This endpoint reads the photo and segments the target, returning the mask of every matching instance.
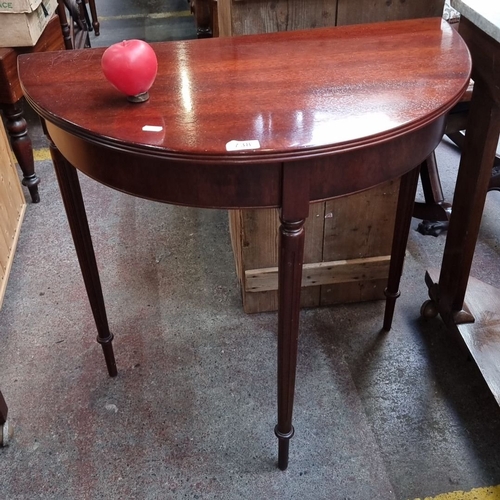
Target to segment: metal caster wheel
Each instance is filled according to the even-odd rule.
[[[429,299],[425,301],[422,305],[420,310],[420,314],[423,318],[430,319],[435,318],[438,314],[438,309],[436,304],[434,301]]]
[[[1,426],[0,427],[0,447],[5,447],[9,445],[13,435],[13,428],[9,426],[9,422],[7,421]]]

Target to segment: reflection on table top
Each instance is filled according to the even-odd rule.
[[[79,137],[98,137],[103,144],[126,146],[128,150],[143,152],[149,151],[162,156],[200,161],[261,161],[327,154],[386,140],[425,126],[449,108],[455,96],[461,95],[468,70],[468,55],[462,40],[448,24],[437,18],[427,19],[228,38],[152,44],[159,60],[159,73],[150,93],[150,100],[142,104],[130,104],[104,79],[100,66],[103,49],[21,56],[19,64],[21,78],[27,99],[43,117]],[[258,146],[248,151],[230,151],[231,141],[258,141]],[[143,126],[153,126],[157,133]]]

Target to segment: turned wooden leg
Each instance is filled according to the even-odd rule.
[[[22,106],[19,102],[14,104],[3,105],[4,115],[6,119],[6,127],[10,140],[12,148],[23,174],[22,184],[28,188],[33,203],[38,203],[40,200],[38,189],[38,185],[40,181],[35,172],[32,143],[27,131],[27,125],[23,111]]]
[[[90,38],[89,34],[91,26],[90,25],[90,21],[85,1],[83,0],[76,0],[76,4],[78,9],[79,14],[78,23],[81,27],[81,28],[86,34],[84,48],[91,48]]]
[[[55,145],[51,141],[50,150],[55,170],[76,250],[81,270],[98,332],[97,341],[102,347],[109,375],[113,377],[117,375],[117,371],[112,344],[113,336],[109,329],[100,280],[85,209],[76,169],[64,158]]]
[[[64,2],[58,2],[58,6],[57,11],[64,41],[65,47],[68,51],[69,50],[73,49],[73,42],[71,38],[71,32],[66,13],[66,7]]]
[[[308,178],[304,179],[302,175],[306,170],[297,165],[286,165],[284,169],[283,192],[283,205],[281,215],[278,285],[279,304],[278,321],[278,422],[275,428],[275,434],[278,438],[279,445],[278,452],[278,465],[281,470],[285,470],[288,466],[289,442],[294,433],[292,422],[297,354],[300,308],[300,299],[302,272],[304,244],[304,223],[308,214],[309,202]]]
[[[100,24],[98,20],[97,12],[95,2],[95,0],[88,0],[88,3],[90,8],[92,20],[92,24],[94,31],[95,36],[99,36],[100,34]]]
[[[395,223],[387,288],[385,289],[386,303],[383,325],[383,329],[388,332],[391,328],[396,300],[400,295],[399,286],[404,264],[404,259],[410,227],[419,174],[419,168],[417,167],[402,177],[399,191]]]
[[[197,38],[209,38],[213,37],[213,8],[211,0],[205,1],[198,1],[196,2],[190,1],[191,11],[194,15],[197,32]]]
[[[304,241],[304,219],[297,221],[288,221],[281,219],[280,238],[279,287],[278,351],[278,422],[275,428],[275,433],[279,441],[278,467],[284,471],[288,465],[289,441],[294,433],[292,422],[298,337],[298,332],[300,309],[300,295]]]

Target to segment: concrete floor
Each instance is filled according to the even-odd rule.
[[[332,500],[415,499],[447,492],[500,484],[500,411],[477,369],[450,339],[439,319],[425,321],[419,317],[420,304],[428,297],[423,278],[426,268],[439,266],[445,237],[422,236],[413,229],[392,332],[380,335],[384,303],[376,302],[303,310],[302,315],[295,412],[296,434],[291,443],[290,466],[286,473],[276,469],[275,400],[276,313],[247,315],[242,312],[225,212],[175,207],[144,201],[108,189],[82,176],[81,180],[112,330],[119,374],[115,380],[107,376],[51,163],[39,160],[36,167],[41,179],[41,204],[28,206],[0,320],[0,387],[10,407],[9,420],[16,433],[10,446],[0,450],[0,499],[327,499]],[[472,274],[493,285],[499,281],[500,194],[489,193]],[[451,200],[458,156],[455,148],[445,141],[437,152],[446,197]],[[115,12],[97,3],[103,17],[101,38],[92,40],[95,47],[112,34]],[[184,1],[160,2],[164,12],[186,9]],[[44,145],[34,119],[29,119],[36,144]],[[187,23],[195,34],[191,17],[169,17]],[[117,39],[126,38],[118,29]]]

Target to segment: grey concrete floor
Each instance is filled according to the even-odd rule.
[[[500,484],[500,410],[476,368],[449,337],[439,319],[424,321],[418,311],[427,294],[423,278],[426,269],[440,264],[445,237],[422,236],[413,229],[392,332],[380,335],[384,303],[375,302],[302,310],[294,424],[297,432],[291,443],[290,466],[286,473],[276,469],[275,402],[276,313],[245,315],[242,310],[229,238],[226,212],[168,206],[137,199],[106,188],[81,175],[81,180],[103,285],[119,371],[116,380],[107,375],[50,161],[36,163],[41,180],[41,204],[28,206],[0,320],[0,387],[10,407],[9,420],[16,430],[10,446],[0,450],[0,499],[175,499],[179,498],[256,499],[413,499],[451,491]],[[472,274],[492,285],[499,282],[500,195],[489,193]],[[445,140],[437,152],[446,197],[451,200],[459,152]],[[117,15],[111,11],[97,3],[104,18]],[[31,128],[38,142],[43,142],[34,120]],[[101,41],[107,29],[103,20]]]

